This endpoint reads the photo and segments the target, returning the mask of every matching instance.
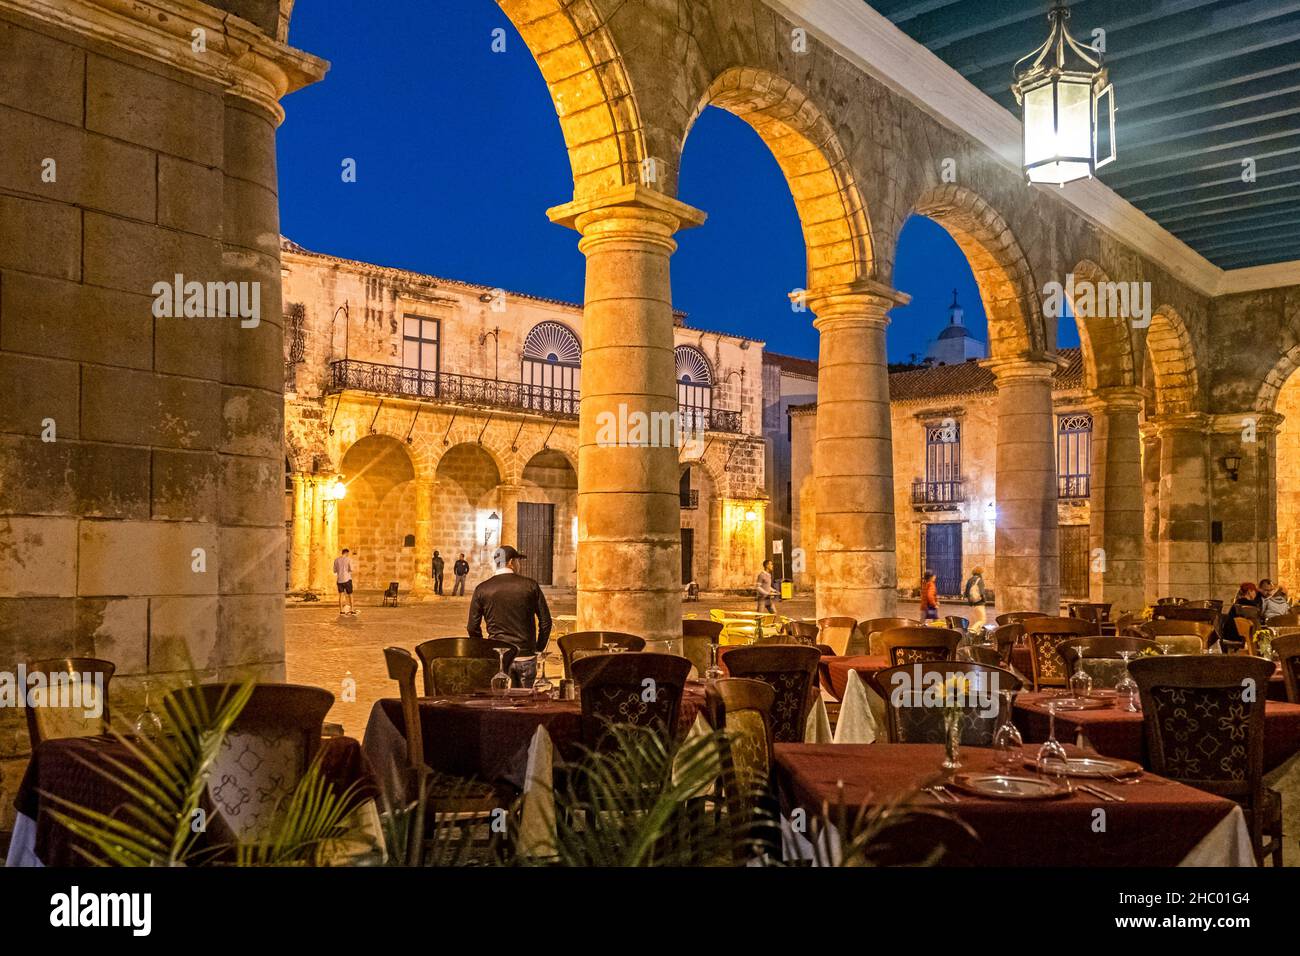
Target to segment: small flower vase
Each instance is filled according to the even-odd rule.
[[[961,768],[960,755],[960,745],[961,727],[960,720],[962,711],[958,708],[946,708],[944,712],[944,730],[945,758],[941,766],[945,771],[953,771]]]

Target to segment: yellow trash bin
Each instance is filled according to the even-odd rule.
[[[793,582],[788,580],[781,581],[781,588],[780,592],[782,600],[789,600],[793,598]]]

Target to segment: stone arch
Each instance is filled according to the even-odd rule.
[[[606,24],[606,19],[595,0],[496,0],[505,15],[511,20],[535,59],[548,88],[557,113],[572,168],[575,199],[599,195],[617,187],[641,182],[643,160],[648,156],[645,132],[629,72]]]
[[[1070,302],[1079,334],[1084,366],[1085,387],[1092,389],[1109,387],[1130,386],[1136,384],[1136,367],[1130,322],[1122,316],[1092,316],[1080,319],[1074,303]],[[1098,289],[1110,281],[1106,273],[1095,263],[1089,260],[1082,260],[1073,268],[1076,288],[1079,282],[1092,283],[1094,289]]]
[[[486,559],[484,531],[490,514],[495,513],[502,522],[500,489],[506,477],[500,462],[487,447],[471,440],[451,443],[442,453],[433,472],[430,530],[431,547],[448,554],[467,553],[473,565]]]
[[[340,457],[340,468],[348,494],[338,503],[338,538],[340,547],[350,547],[358,556],[355,569],[356,586],[361,589],[381,589],[395,579],[405,588],[410,588],[414,580],[413,550],[403,545],[408,536],[416,532],[418,482],[415,464],[405,443],[396,437],[376,433],[363,436],[349,446]]]
[[[518,463],[517,456],[510,447],[508,437],[492,434],[492,423],[484,430],[484,422],[466,419],[452,425],[451,430],[438,440],[427,443],[428,476],[435,479],[443,458],[455,448],[462,445],[471,445],[481,448],[492,461],[502,481],[517,480],[521,467]]]
[[[1268,413],[1276,410],[1279,395],[1297,369],[1300,369],[1300,345],[1295,345],[1282,355],[1265,377],[1257,393],[1254,404],[1254,410],[1261,413]]]
[[[960,186],[945,184],[928,189],[916,200],[911,213],[932,219],[948,231],[966,257],[974,275],[988,320],[990,356],[997,358],[1049,352],[1055,341],[1053,331],[1047,328],[1038,287],[1018,242],[1002,216],[979,195]]]
[[[1156,412],[1160,415],[1179,414],[1195,411],[1199,408],[1199,390],[1197,369],[1190,335],[1182,318],[1172,307],[1165,305],[1155,310],[1146,337],[1146,350],[1154,386]]]
[[[784,175],[793,197],[805,239],[809,289],[826,289],[874,277],[875,259],[868,213],[846,153],[830,120],[805,92],[790,81],[765,70],[746,67],[731,67],[717,76],[706,91],[686,125],[682,140],[682,149],[695,120],[706,107],[715,106],[728,111],[752,127],[772,153]]]

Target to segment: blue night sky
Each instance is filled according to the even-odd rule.
[[[282,230],[290,239],[316,251],[580,303],[583,289],[583,264],[573,232],[547,222],[545,209],[571,199],[572,181],[557,118],[536,65],[517,33],[492,0],[463,0],[441,4],[436,34],[409,26],[434,23],[412,11],[427,0],[312,0],[295,5],[290,43],[332,63],[324,82],[289,96],[278,140]],[[712,107],[701,116],[686,142],[679,197],[710,214],[704,226],[681,234],[672,265],[675,306],[689,313],[689,324],[762,338],[770,350],[816,358],[818,340],[809,315],[791,312],[787,293],[805,284],[805,252],[793,202],[775,161],[748,125]],[[895,286],[913,296],[910,306],[894,311],[887,340],[891,362],[920,353],[943,326],[955,287],[974,336],[986,339],[984,316],[972,275],[954,241],[934,222],[914,217],[904,228],[895,269]],[[357,182],[343,183],[340,174],[344,157],[357,160]],[[492,31],[499,26],[507,31],[507,52],[492,53]],[[1072,327],[1060,344],[1078,344]]]

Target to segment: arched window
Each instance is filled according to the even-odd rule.
[[[1058,483],[1058,497],[1064,499],[1081,499],[1090,497],[1090,460],[1093,423],[1092,416],[1086,413],[1075,413],[1060,416],[1058,420],[1058,448],[1057,461]]]
[[[702,431],[708,427],[712,401],[713,372],[707,358],[701,350],[692,346],[680,345],[675,348],[675,375],[678,385],[678,400],[683,430],[690,432]]]
[[[544,321],[535,326],[524,340],[521,377],[525,407],[534,410],[567,415],[577,415],[580,381],[581,344],[576,334],[566,326],[556,321]]]

